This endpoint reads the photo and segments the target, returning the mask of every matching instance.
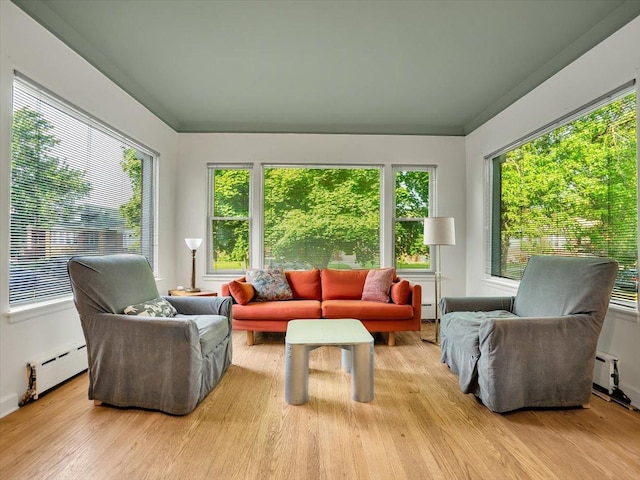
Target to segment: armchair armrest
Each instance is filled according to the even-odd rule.
[[[178,313],[186,315],[222,315],[231,319],[231,314],[232,304],[231,297],[226,296],[218,297],[199,297],[177,296],[164,296],[164,298],[175,307]]]
[[[513,300],[516,297],[511,296],[507,297],[445,297],[440,300],[440,309],[442,315],[455,311],[486,311],[501,310],[512,311]]]
[[[600,327],[597,321],[588,313],[554,317],[527,317],[500,319],[489,319],[481,324],[479,332],[480,357],[478,363],[479,377],[484,379],[480,386],[480,396],[492,411],[508,411],[519,405],[547,406],[550,398],[554,399],[554,404],[562,406],[577,406],[575,398],[581,398],[582,404],[588,404],[592,385],[595,354]]]

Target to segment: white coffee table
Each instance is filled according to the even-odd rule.
[[[360,402],[369,402],[373,400],[374,392],[373,376],[374,368],[374,355],[373,338],[359,320],[353,319],[330,319],[326,320],[292,320],[288,322],[285,340],[286,345],[285,360],[285,399],[288,404],[299,405],[308,402],[309,362],[309,352],[318,347],[327,345],[340,347],[342,351],[342,367],[346,372],[351,372],[352,380],[352,400]]]

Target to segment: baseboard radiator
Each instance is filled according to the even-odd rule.
[[[613,401],[628,408],[632,408],[630,399],[619,387],[618,357],[601,351],[597,351],[594,369],[593,392],[595,395],[608,401]]]
[[[58,353],[53,355],[49,355],[36,359],[27,363],[28,388],[18,405],[22,406],[31,401],[36,400],[45,392],[83,371],[88,369],[88,364],[86,348],[86,344],[82,343],[78,343],[63,349]]]

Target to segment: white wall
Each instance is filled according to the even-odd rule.
[[[487,216],[485,209],[485,156],[505,146],[519,138],[627,82],[640,76],[640,17],[636,19],[581,57],[513,105],[477,129],[466,137],[467,215],[467,295],[510,295],[516,292],[514,283],[492,281],[485,273],[486,255],[485,223]],[[621,389],[633,400],[636,405],[640,405],[640,324],[637,313],[610,308],[601,335],[598,349],[616,355],[620,358]]]
[[[206,238],[207,163],[252,163],[259,173],[261,164],[286,163],[356,165],[366,164],[385,165],[389,173],[391,165],[437,165],[437,214],[456,217],[457,245],[452,247],[442,247],[443,279],[443,293],[449,295],[464,295],[465,269],[465,193],[462,182],[464,178],[464,137],[450,137],[359,135],[261,134],[181,134],[179,138],[179,153],[178,190],[176,200],[177,210],[189,214],[179,215],[176,224],[176,230],[186,236],[190,235]],[[225,278],[203,277],[205,270],[205,249],[197,255],[198,284],[209,290],[218,291]],[[176,255],[179,259],[177,271],[183,284],[187,284],[190,277],[189,252],[180,238],[177,245]],[[434,292],[432,280],[424,276],[413,280],[423,285],[423,303],[433,302]],[[236,274],[225,279],[238,278]]]
[[[0,6],[0,223],[3,227],[0,233],[0,394],[0,417],[17,408],[19,398],[26,392],[25,368],[27,361],[43,354],[52,353],[62,347],[83,339],[79,321],[72,303],[68,301],[20,314],[8,314],[8,283],[9,221],[10,135],[13,71],[18,71],[77,106],[141,143],[160,153],[157,209],[159,219],[157,268],[160,276],[159,288],[165,291],[174,279],[174,216],[175,166],[177,155],[177,134],[10,2],[2,0]]]

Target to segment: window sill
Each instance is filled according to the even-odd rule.
[[[71,296],[32,304],[11,308],[8,312],[4,312],[2,316],[9,318],[9,323],[17,323],[53,313],[74,308],[73,299]]]

